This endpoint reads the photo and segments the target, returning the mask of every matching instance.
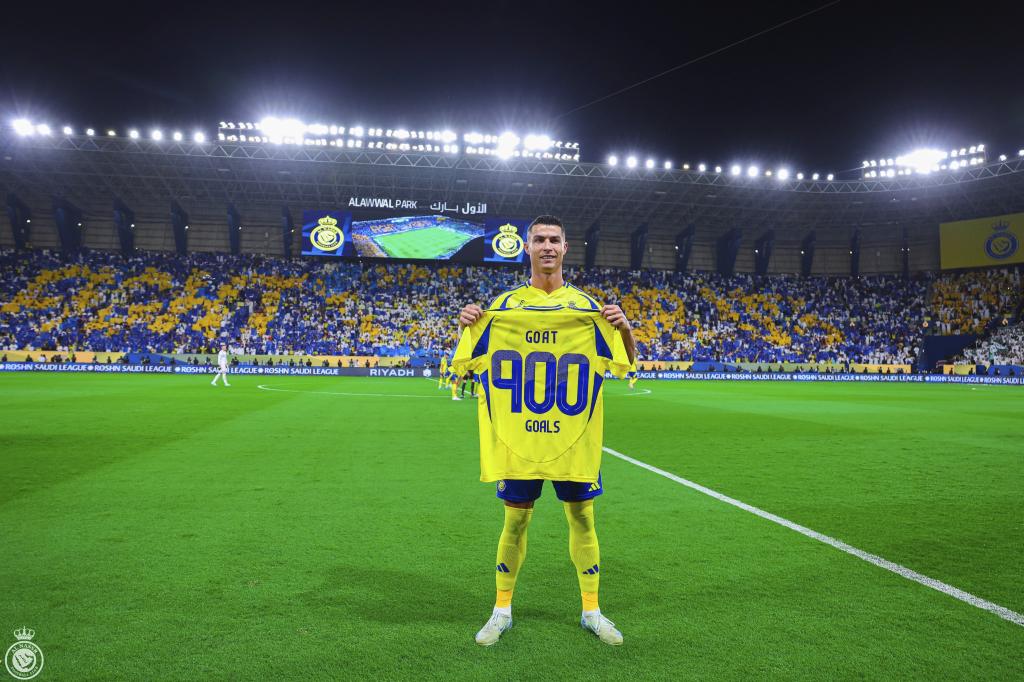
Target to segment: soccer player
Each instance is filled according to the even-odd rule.
[[[465,397],[466,386],[468,383],[470,390],[470,397],[476,397],[476,379],[474,373],[468,370],[460,380],[461,392],[461,396]]]
[[[638,379],[638,371],[635,360],[634,361],[627,376],[629,382],[628,386],[631,391],[635,390],[635,385]]]
[[[229,387],[230,385],[227,380],[228,367],[227,350],[226,344],[222,344],[218,356],[218,371],[210,385],[216,386],[217,378],[222,378],[224,386]]]
[[[564,281],[561,264],[568,249],[563,223],[556,217],[544,214],[530,224],[524,246],[531,262],[531,276],[528,282],[501,294],[491,304],[489,308],[563,305],[576,308],[597,310],[619,332],[630,363],[636,360],[636,348],[629,322],[618,305],[600,305],[583,291]],[[576,570],[582,601],[581,627],[595,634],[602,642],[613,645],[621,644],[624,638],[613,622],[601,613],[598,600],[600,557],[595,525],[594,499],[604,492],[599,475],[597,483],[553,481],[554,492],[562,502],[569,529],[569,553]],[[496,568],[496,598],[491,617],[476,635],[476,643],[485,646],[493,645],[512,624],[511,602],[516,581],[526,556],[527,533],[535,502],[542,493],[543,480],[500,480],[497,485],[497,497],[504,501],[504,525],[498,541]],[[459,312],[460,327],[470,326],[485,314],[479,306],[470,303]]]
[[[445,386],[447,375],[448,370],[447,359],[446,355],[442,355],[440,362],[438,384],[438,389],[444,388]]]

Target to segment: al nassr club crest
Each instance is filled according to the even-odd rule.
[[[499,227],[499,233],[492,239],[492,246],[495,253],[500,256],[506,258],[513,258],[519,255],[523,251],[524,245],[522,238],[519,235],[515,226],[511,224],[506,224]]]
[[[1016,235],[1009,230],[1010,226],[1008,222],[1004,221],[1000,221],[993,225],[993,232],[986,241],[985,246],[985,250],[988,256],[994,259],[1003,260],[1013,256],[1017,251],[1019,246],[1019,242]]]
[[[342,229],[337,226],[337,220],[330,216],[324,216],[318,220],[318,225],[314,228],[310,234],[310,238],[311,242],[314,246],[322,251],[336,251],[344,242],[344,234]]]

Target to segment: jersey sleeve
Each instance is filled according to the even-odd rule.
[[[625,377],[630,370],[631,364],[619,331],[600,315],[598,313],[595,317],[595,333],[599,335],[598,345],[599,347],[598,356],[604,359],[605,369],[620,379]]]
[[[489,333],[492,316],[486,313],[474,324],[463,329],[450,364],[450,370],[461,376],[468,371],[477,371],[482,369],[486,352],[486,341]]]

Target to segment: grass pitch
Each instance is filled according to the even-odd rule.
[[[212,388],[208,377],[23,374],[0,374],[0,438],[4,475],[0,493],[0,627],[12,644],[15,628],[32,627],[47,662],[39,679],[336,679],[340,678],[667,679],[836,678],[1021,679],[1024,628],[607,455],[596,516],[602,551],[601,609],[625,632],[625,646],[609,648],[578,628],[579,600],[562,511],[547,485],[531,524],[529,554],[516,589],[513,628],[490,650],[472,642],[492,606],[494,553],[503,513],[491,485],[479,483],[474,402],[454,403],[425,379],[232,377],[232,388]],[[1024,458],[1021,437],[1024,389],[1007,387],[640,382],[646,393],[630,395],[622,381],[606,387],[607,446],[1009,608],[1024,613]]]
[[[428,227],[374,237],[374,241],[391,257],[396,258],[421,259],[435,259],[455,250],[472,239],[472,235],[440,227]]]

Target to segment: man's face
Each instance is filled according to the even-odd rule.
[[[560,227],[553,225],[536,224],[531,230],[525,248],[526,252],[530,256],[532,271],[546,274],[552,274],[561,271],[563,259],[568,247]]]

